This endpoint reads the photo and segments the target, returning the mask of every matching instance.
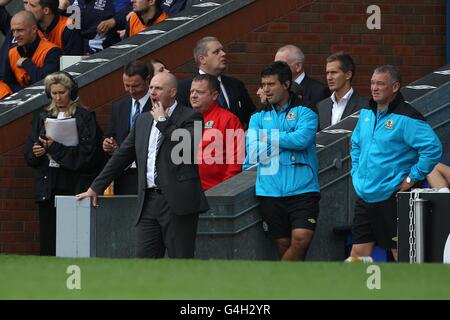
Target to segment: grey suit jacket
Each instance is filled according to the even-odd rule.
[[[317,103],[317,107],[319,115],[319,131],[322,130],[331,125],[331,121],[332,113],[333,102],[330,97],[329,97]],[[359,110],[363,107],[368,105],[368,100],[359,96],[355,90],[347,103],[347,104],[342,115],[341,120]]]
[[[158,175],[159,186],[170,208],[175,214],[180,215],[205,212],[209,207],[199,177],[197,164],[192,161],[197,156],[195,152],[199,141],[194,141],[194,122],[199,121],[199,127],[203,128],[202,115],[196,111],[178,104],[174,111],[167,121],[157,123],[157,127],[163,135],[156,159],[156,168]],[[138,223],[143,209],[145,197],[147,164],[149,138],[153,122],[153,118],[150,112],[140,114],[129,134],[112,156],[103,170],[91,185],[92,189],[99,194],[129,165],[136,160],[138,175],[138,198],[136,224]],[[178,141],[171,141],[172,133],[178,129],[185,129],[180,133],[189,134],[191,138],[191,148],[183,152],[190,151],[188,163],[175,164],[171,157],[172,149],[179,148]],[[201,129],[199,138],[201,139]]]

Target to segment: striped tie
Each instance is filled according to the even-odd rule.
[[[158,153],[161,143],[162,139],[162,135],[161,132],[158,131],[157,141],[156,145],[155,156],[154,176],[154,181],[156,186],[160,185],[159,184],[157,177],[157,170],[156,161]],[[156,130],[156,127],[155,128]]]
[[[135,105],[135,110],[134,114],[132,118],[132,126],[134,126],[136,120],[140,113],[140,104],[138,100],[136,100]]]

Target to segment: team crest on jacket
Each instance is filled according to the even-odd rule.
[[[394,123],[394,121],[390,119],[386,121],[385,128],[390,129],[390,131],[393,127]]]
[[[213,128],[214,121],[213,120],[209,120],[211,121],[206,122],[204,127],[205,129],[209,129]]]
[[[295,120],[296,116],[297,115],[293,112],[289,112],[287,115],[286,119],[289,120]]]

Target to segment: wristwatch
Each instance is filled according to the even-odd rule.
[[[406,182],[409,184],[414,183],[414,182],[409,175],[408,177],[407,175]]]
[[[158,118],[158,122],[162,122],[167,120],[168,119],[164,116],[159,116]]]

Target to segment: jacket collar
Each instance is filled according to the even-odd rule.
[[[17,49],[21,57],[25,57],[31,59],[33,56],[41,40],[42,39],[38,36],[40,35],[36,35],[36,39],[30,44],[24,45],[26,46],[18,46]]]
[[[404,102],[404,98],[401,92],[399,91],[396,95],[394,99],[389,103],[387,111],[388,113],[392,113],[398,105],[399,105]],[[372,97],[369,102],[370,107],[375,114],[377,114],[377,110],[378,106],[377,102],[374,101]]]

